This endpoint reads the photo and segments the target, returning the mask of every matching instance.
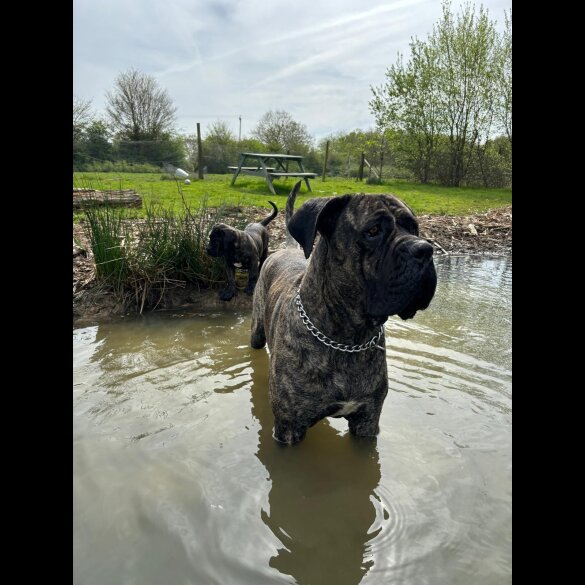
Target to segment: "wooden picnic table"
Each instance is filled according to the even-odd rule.
[[[272,194],[276,194],[272,183],[273,179],[277,179],[283,177],[297,177],[302,178],[305,182],[309,191],[312,191],[308,178],[316,178],[316,173],[306,172],[302,163],[303,157],[299,155],[292,155],[268,153],[252,153],[246,152],[241,153],[238,166],[229,166],[228,168],[234,172],[231,184],[233,186],[238,175],[243,174],[261,177],[265,179]],[[289,171],[289,162],[298,164],[299,171]]]

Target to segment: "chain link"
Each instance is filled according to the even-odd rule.
[[[369,341],[360,345],[354,345],[342,344],[331,339],[321,332],[310,320],[304,309],[301,299],[299,289],[295,298],[295,302],[301,319],[310,333],[325,345],[339,351],[351,353],[360,352],[377,348],[385,352],[385,347],[378,344],[384,333],[384,327],[381,325],[378,334]]]

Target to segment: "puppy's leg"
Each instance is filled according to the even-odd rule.
[[[236,290],[235,271],[234,267],[230,265],[226,262],[225,268],[226,272],[227,283],[227,287],[219,293],[220,300],[224,301],[228,301],[232,299],[236,294]]]
[[[248,278],[248,282],[245,291],[246,294],[251,295],[253,294],[258,279],[259,271],[259,264],[254,264],[250,266],[248,273],[249,273]]]
[[[268,253],[268,245],[266,245],[263,250],[262,254],[260,258],[259,265],[259,271],[267,257]]]

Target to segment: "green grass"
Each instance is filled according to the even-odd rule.
[[[135,189],[143,199],[143,208],[131,211],[129,217],[146,217],[145,207],[153,205],[170,210],[179,211],[183,206],[179,187],[188,205],[198,207],[204,199],[208,207],[264,207],[270,209],[268,200],[274,201],[280,210],[284,210],[287,196],[296,181],[291,178],[275,180],[274,185],[277,195],[272,195],[264,179],[239,175],[234,186],[230,186],[232,175],[207,175],[203,181],[191,176],[191,185],[185,185],[183,181],[163,180],[164,173],[100,173],[74,172],[73,186],[103,190],[116,189]],[[418,214],[464,215],[486,211],[490,209],[510,205],[512,201],[512,189],[454,188],[413,183],[402,180],[385,180],[382,185],[375,185],[344,178],[326,178],[325,183],[319,177],[310,181],[313,192],[308,192],[304,181],[297,199],[296,207],[309,198],[358,192],[371,193],[391,193],[399,197]],[[77,213],[76,218],[83,216]]]

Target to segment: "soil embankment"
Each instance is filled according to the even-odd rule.
[[[422,215],[418,217],[421,236],[428,239],[434,246],[436,255],[451,254],[478,254],[499,256],[512,255],[512,206],[491,210],[486,213],[463,216]],[[83,224],[73,224],[74,243],[73,248],[73,312],[74,320],[89,318],[104,318],[124,315],[124,306],[111,295],[96,284],[93,260],[85,229]],[[186,307],[209,309],[230,307],[237,308],[247,308],[251,306],[251,299],[241,289],[235,298],[228,302],[220,301],[216,291],[203,291],[193,287],[177,288],[169,291],[158,309],[168,309]],[[284,221],[284,214],[279,214],[269,226],[271,251],[285,246],[286,232]]]

